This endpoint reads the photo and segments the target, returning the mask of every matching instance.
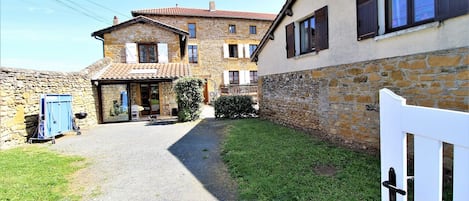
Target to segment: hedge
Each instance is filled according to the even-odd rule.
[[[221,96],[214,102],[215,116],[217,118],[241,118],[252,117],[256,115],[256,111],[253,107],[253,100],[251,96]]]

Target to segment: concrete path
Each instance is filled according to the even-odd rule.
[[[220,158],[220,144],[223,137],[224,121],[213,120],[213,108],[206,106],[202,115],[204,120],[196,122],[169,124],[148,125],[149,122],[126,123],[101,125],[85,132],[80,136],[68,136],[58,139],[51,149],[64,153],[83,156],[89,159],[90,163],[89,167],[77,173],[75,184],[76,192],[83,195],[84,200],[135,200],[189,200],[194,201],[199,200],[203,201],[216,200],[236,200],[236,184],[230,178],[226,168]]]

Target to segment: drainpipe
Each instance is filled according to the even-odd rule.
[[[96,36],[93,37],[96,39],[102,41],[102,47],[103,55],[103,59],[105,57],[105,53],[104,44],[104,39],[100,37]]]

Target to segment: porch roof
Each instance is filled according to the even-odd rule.
[[[147,80],[170,79],[176,79],[189,76],[191,75],[190,70],[190,64],[174,63],[167,63],[165,64],[159,63],[131,64],[123,63],[113,63],[105,68],[93,78],[93,80],[104,81],[104,80],[111,81],[132,81]]]

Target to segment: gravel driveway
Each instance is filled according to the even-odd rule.
[[[50,148],[66,154],[80,155],[89,159],[90,165],[76,174],[73,186],[75,192],[83,195],[84,200],[146,200],[202,200],[206,201],[213,200],[236,200],[236,184],[230,178],[226,168],[220,158],[220,144],[223,137],[224,122],[213,119],[213,108],[206,106],[202,115],[205,119],[201,121],[185,123],[148,125],[148,122],[125,123],[101,125],[85,132],[79,136],[67,136],[59,139]]]

